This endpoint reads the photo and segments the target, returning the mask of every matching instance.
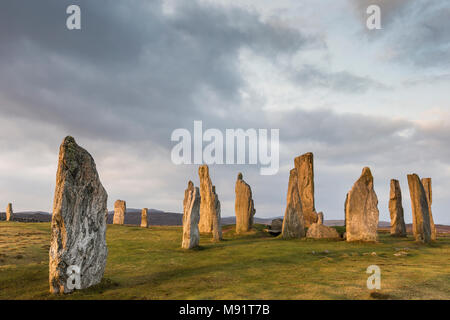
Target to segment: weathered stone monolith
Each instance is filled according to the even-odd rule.
[[[87,151],[77,145],[73,137],[66,137],[60,147],[51,228],[51,243],[49,253],[49,281],[51,293],[68,293],[76,289],[85,289],[100,282],[104,273],[108,252],[106,242],[107,194],[99,179],[94,160]]]
[[[429,211],[428,203],[426,193],[424,188],[417,174],[409,174],[407,176],[410,194],[413,219],[413,224],[412,228],[413,230],[413,234],[416,240],[422,242],[427,243],[431,243],[431,231]]]
[[[323,212],[319,212],[318,215],[317,223],[321,225],[323,225],[324,219]]]
[[[185,195],[183,203],[183,229],[182,248],[187,249],[191,249],[197,247],[199,244],[199,240],[200,238],[198,225],[200,217],[200,205],[201,201],[200,192],[198,187],[194,187],[193,182],[189,180],[188,187],[185,191]]]
[[[146,228],[148,228],[148,208],[143,208],[141,212],[141,227]]]
[[[113,224],[123,225],[125,220],[126,210],[126,201],[122,200],[116,200],[114,204],[114,211]]]
[[[435,226],[431,208],[432,204],[432,183],[431,178],[422,178],[421,181],[424,188],[428,204],[430,221],[431,234],[431,238],[432,240],[436,240],[436,236],[437,236],[436,232],[436,228]]]
[[[305,237],[305,226],[303,214],[302,210],[302,206],[298,189],[298,182],[297,169],[293,168],[290,172],[287,197],[287,204],[284,217],[282,229],[282,238],[286,239],[295,238],[300,238]]]
[[[398,180],[392,179],[390,182],[390,192],[389,209],[391,221],[390,235],[398,237],[406,237],[406,228],[404,220],[404,212],[402,204],[402,198],[400,185]]]
[[[220,218],[220,214],[221,210],[220,203],[218,196],[215,191],[215,186],[213,186],[209,175],[209,169],[207,165],[201,165],[199,168],[200,190],[201,200],[200,208],[200,212],[199,231],[206,233],[212,233],[214,240],[218,241],[222,239],[221,223]]]
[[[235,187],[235,192],[236,196],[235,201],[236,227],[236,233],[244,233],[250,231],[252,228],[254,219],[253,218],[256,211],[254,207],[254,202],[252,198],[252,193],[251,188],[243,179],[242,173],[239,173],[237,179]]]
[[[360,177],[355,183],[347,195],[346,206],[346,241],[377,241],[377,229],[379,220],[378,201],[377,196],[374,190],[373,177],[369,168],[365,166]]]
[[[306,228],[307,227],[312,224],[317,222],[317,214],[315,209],[314,188],[314,178],[313,157],[313,153],[310,152],[297,157],[294,160],[295,167],[297,170],[298,182],[298,186],[305,224]]]
[[[12,221],[14,216],[13,211],[12,205],[10,202],[7,206],[6,211],[6,221]]]

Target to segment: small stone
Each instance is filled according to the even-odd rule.
[[[7,206],[6,211],[6,221],[12,221],[14,216],[13,211],[12,205],[10,202]]]
[[[122,200],[116,200],[114,204],[114,211],[113,224],[123,225],[125,220],[126,210],[126,201]]]
[[[328,227],[322,224],[316,223],[315,223],[309,226],[306,236],[307,238],[320,239],[340,239],[340,236],[336,229],[332,228],[333,227]]]
[[[148,210],[147,208],[143,208],[141,214],[141,227],[146,228],[148,228]]]

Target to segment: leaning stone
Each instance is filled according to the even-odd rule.
[[[313,154],[310,152],[297,157],[294,160],[295,168],[297,169],[298,183],[299,194],[301,202],[305,225],[307,227],[313,223],[317,223],[317,214],[315,210],[314,187],[314,177],[313,158]]]
[[[12,205],[13,204],[9,203],[6,209],[6,221],[12,221],[14,217],[14,215]]]
[[[432,206],[432,183],[431,178],[422,178],[421,181],[424,188],[428,204],[430,221],[431,234],[431,238],[432,240],[436,240],[436,229],[433,218],[431,206]]]
[[[377,241],[377,229],[379,220],[378,201],[377,196],[374,190],[373,181],[373,177],[369,168],[365,166],[360,177],[355,183],[347,195],[346,206],[346,241]]]
[[[411,201],[411,205],[413,217],[413,234],[416,240],[422,242],[427,243],[431,243],[431,231],[429,211],[428,203],[425,190],[417,174],[409,174],[407,176],[410,194]]]
[[[306,236],[307,238],[320,239],[340,239],[340,236],[336,229],[322,225],[324,224],[315,223],[309,226]]]
[[[182,248],[186,249],[190,249],[194,248],[198,246],[200,237],[199,232],[198,225],[200,217],[200,205],[201,201],[200,192],[198,187],[194,187],[193,182],[189,180],[188,187],[185,191],[185,195],[183,203],[183,229]]]
[[[254,217],[256,211],[254,207],[254,202],[252,198],[252,193],[251,188],[243,179],[242,173],[239,173],[236,183],[235,190],[236,197],[235,200],[236,227],[236,233],[243,233],[247,232],[251,230],[253,225]]]
[[[404,211],[402,205],[402,197],[401,192],[400,185],[398,180],[392,179],[390,183],[390,194],[389,207],[391,222],[390,234],[393,236],[402,237],[406,237],[406,228],[404,220]]]
[[[143,208],[141,214],[141,227],[146,228],[148,228],[148,210],[147,208]]]
[[[126,201],[122,200],[116,200],[114,204],[114,211],[113,224],[123,225],[125,220],[126,210]]]
[[[214,240],[222,240],[222,234],[220,220],[220,215],[221,211],[220,206],[220,202],[216,193],[215,188],[212,184],[209,174],[209,169],[207,165],[203,165],[199,167],[200,190],[201,200],[200,208],[200,212],[199,231],[206,233],[212,233]]]
[[[107,194],[99,179],[94,160],[88,152],[77,145],[73,137],[66,137],[60,147],[51,228],[51,243],[49,253],[49,281],[51,293],[68,293],[76,289],[85,289],[100,282],[104,273],[108,253],[106,241]],[[70,272],[76,272],[72,276]]]
[[[282,238],[286,239],[295,238],[300,238],[305,237],[305,226],[303,214],[302,210],[302,206],[298,190],[298,184],[297,169],[292,169],[290,172],[289,182],[288,186],[287,203],[282,229]]]

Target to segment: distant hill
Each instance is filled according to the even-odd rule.
[[[182,213],[166,212],[155,209],[148,209],[149,225],[172,226],[178,226],[182,225]],[[51,222],[51,213],[40,211],[25,211],[23,212],[14,212],[14,220],[22,222]],[[141,209],[128,208],[125,218],[125,224],[132,225],[140,225],[141,221]],[[270,225],[272,220],[278,218],[284,218],[281,216],[277,217],[269,218],[263,218],[255,217],[254,219],[255,223]],[[344,226],[344,220],[325,220],[324,224],[328,226]],[[221,220],[222,225],[228,225],[237,223],[235,217],[223,217]],[[440,233],[450,233],[450,226],[436,224],[437,231]],[[390,222],[384,221],[379,221],[379,228],[383,230],[389,230],[390,226]],[[112,224],[114,211],[108,211],[107,224]],[[0,212],[0,220],[6,220],[6,212]],[[407,231],[412,232],[412,224],[406,224]]]

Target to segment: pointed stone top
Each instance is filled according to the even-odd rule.
[[[75,139],[71,136],[66,136],[63,141],[63,144],[74,143],[76,143]]]
[[[194,186],[193,182],[190,180],[189,179],[188,185],[188,189],[192,189]]]
[[[366,181],[369,182],[373,180],[373,177],[371,171],[369,167],[364,167],[362,171],[362,173],[360,179],[363,178],[365,178]]]
[[[242,180],[243,178],[243,174],[240,172],[239,171],[237,178],[238,180]]]

